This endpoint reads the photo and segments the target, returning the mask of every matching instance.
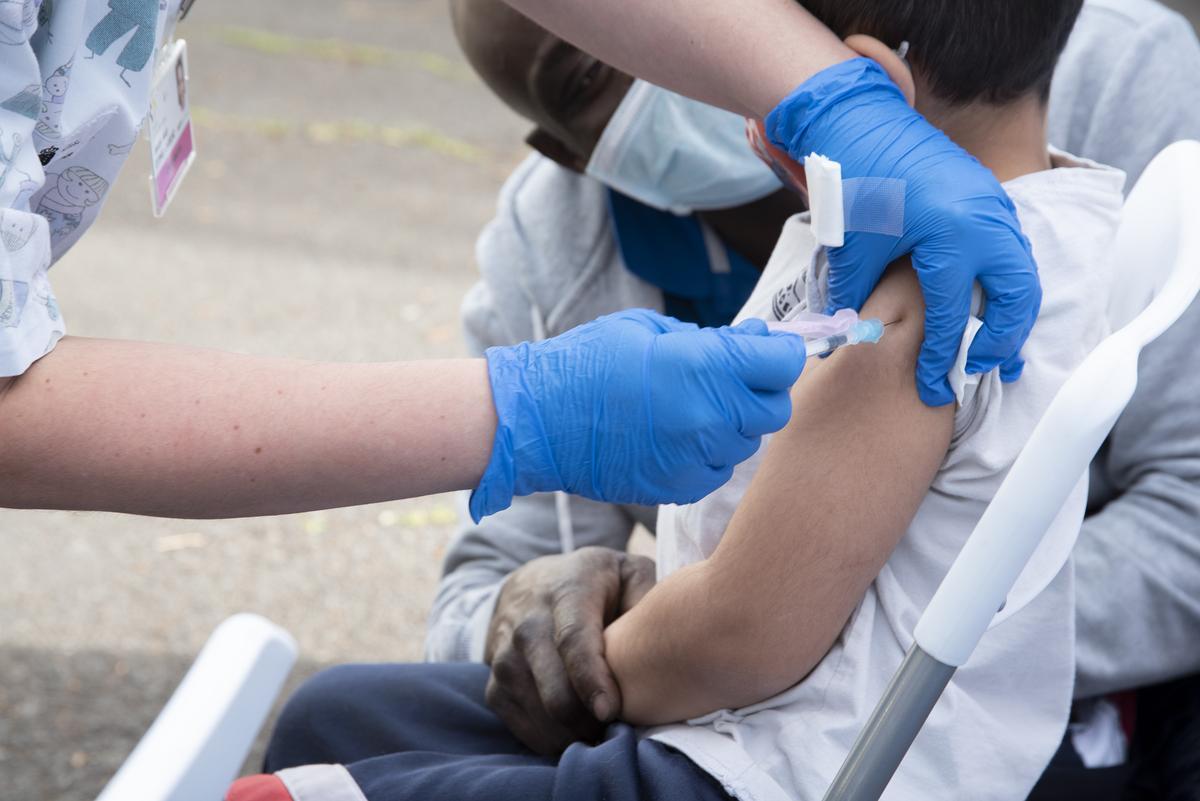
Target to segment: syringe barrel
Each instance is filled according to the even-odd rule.
[[[847,344],[849,338],[844,334],[840,334],[806,341],[806,356],[810,358],[818,356],[822,356],[832,352],[843,345]]]

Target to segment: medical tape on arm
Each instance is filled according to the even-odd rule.
[[[813,152],[805,160],[804,166],[806,177],[813,235],[818,244],[828,247],[842,247],[846,232],[872,233],[898,237],[903,236],[906,181],[900,179],[873,177],[841,178],[841,164]]]

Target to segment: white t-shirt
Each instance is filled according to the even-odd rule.
[[[821,798],[882,691],[911,644],[914,624],[1060,385],[1108,331],[1106,309],[1111,272],[1106,255],[1119,220],[1124,174],[1117,170],[1053,153],[1055,168],[1005,183],[1040,269],[1044,295],[1041,314],[1023,351],[1027,364],[1021,381],[1003,385],[995,372],[963,387],[950,449],[913,521],[829,653],[806,679],[785,692],[756,705],[654,730],[651,736],[682,751],[741,799],[807,801]],[[1074,595],[1069,555],[1083,516],[1087,482],[1081,480],[1016,586],[1001,616],[966,666],[957,672],[883,798],[924,800],[950,789],[968,788],[972,799],[1024,799],[1060,742],[1068,719],[1074,671]],[[765,447],[738,468],[728,484],[696,505],[663,508],[658,525],[659,570],[663,575],[712,554],[762,458]],[[804,216],[791,219],[757,289],[740,315],[770,319],[791,302],[820,302],[824,295],[822,264]]]

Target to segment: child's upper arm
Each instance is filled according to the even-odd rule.
[[[862,311],[863,318],[877,317],[889,324],[880,343],[844,348],[825,360],[811,360],[792,392],[793,416],[788,426],[771,440],[762,462],[710,562],[713,591],[736,601],[731,604],[743,626],[752,622],[755,674],[763,680],[762,697],[781,691],[803,677],[827,651],[913,518],[947,452],[953,428],[953,406],[929,408],[918,398],[914,379],[916,360],[923,338],[923,304],[916,276],[906,260],[891,267]]]

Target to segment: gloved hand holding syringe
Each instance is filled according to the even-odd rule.
[[[825,356],[843,346],[864,343],[876,343],[883,337],[885,325],[881,320],[873,318],[861,320],[853,310],[842,309],[832,316],[803,311],[797,306],[784,315],[782,321],[767,321],[768,328],[773,331],[781,331],[799,335],[805,338],[807,358]]]

